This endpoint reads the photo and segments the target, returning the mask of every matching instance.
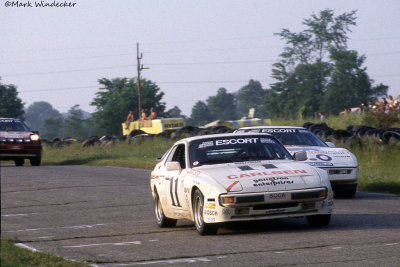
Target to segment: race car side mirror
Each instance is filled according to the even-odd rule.
[[[331,142],[324,142],[329,146],[327,147],[334,148],[335,148],[335,144]]]
[[[178,171],[179,174],[181,171],[181,167],[179,162],[177,161],[170,161],[172,162],[167,162],[166,165],[166,170],[169,171]]]
[[[295,160],[298,161],[303,161],[307,160],[307,153],[304,151],[299,151],[295,153],[294,156]]]

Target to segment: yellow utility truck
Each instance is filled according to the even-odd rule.
[[[128,126],[127,126],[125,122],[122,123],[122,129],[123,135],[128,135],[134,130],[141,130],[149,134],[157,134],[162,132],[166,130],[170,130],[177,129],[184,127],[184,119],[182,118],[159,118],[161,119],[147,120],[141,120],[130,122]]]

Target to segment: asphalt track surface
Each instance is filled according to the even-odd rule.
[[[352,199],[335,199],[335,210],[330,226],[321,228],[310,228],[304,218],[296,219],[286,219],[227,225],[214,236],[199,236],[190,221],[178,221],[177,227],[164,229],[158,228],[154,220],[152,199],[149,186],[149,170],[144,170],[114,167],[62,166],[16,167],[2,163],[1,170],[1,238],[13,238],[18,240],[19,245],[34,250],[55,254],[71,260],[87,261],[94,266],[134,266],[138,265],[157,266],[370,266],[400,266],[400,196],[394,195],[357,192],[356,197]]]

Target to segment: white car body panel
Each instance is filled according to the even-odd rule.
[[[326,170],[328,173],[329,180],[333,183],[344,184],[357,184],[358,178],[358,163],[354,154],[344,148],[337,148],[317,146],[295,146],[283,144],[288,151],[293,155],[295,152],[304,151],[307,153],[307,158],[306,163],[319,168]],[[272,134],[288,130],[297,130],[309,132],[309,131],[302,127],[280,126],[258,126],[254,127],[244,127],[237,130],[238,131],[249,131],[254,132],[261,131]]]
[[[266,160],[250,161],[188,167],[178,171],[167,171],[165,165],[170,154],[175,152],[171,148],[152,171],[150,184],[153,196],[158,193],[163,211],[168,218],[194,220],[192,204],[193,191],[198,187],[204,196],[204,205],[203,218],[206,223],[216,223],[233,221],[254,220],[290,217],[298,217],[323,214],[331,214],[333,210],[333,194],[326,172],[310,165],[292,160]],[[174,146],[184,144],[188,150],[188,145],[191,141],[219,136],[223,137],[230,136],[236,139],[239,134],[222,134],[188,138],[177,142]],[[221,204],[221,197],[226,195],[235,196],[235,201],[245,201],[232,204]],[[324,197],[317,196],[322,191],[327,193]],[[187,154],[186,161],[189,162]]]

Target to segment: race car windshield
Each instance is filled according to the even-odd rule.
[[[256,129],[251,129],[239,130],[236,132],[248,132],[267,133],[272,135],[276,137],[283,145],[288,146],[314,146],[327,147],[327,145],[323,142],[316,136],[312,133],[304,129],[274,128],[260,128]]]
[[[31,131],[27,127],[22,121],[16,120],[5,119],[1,119],[0,122],[0,131]]]
[[[203,165],[219,164],[224,163],[249,161],[270,160],[293,159],[292,157],[282,145],[274,139],[266,136],[239,136],[237,137],[223,137],[208,139],[196,140],[191,143],[189,149],[189,158],[191,167],[197,167]]]

